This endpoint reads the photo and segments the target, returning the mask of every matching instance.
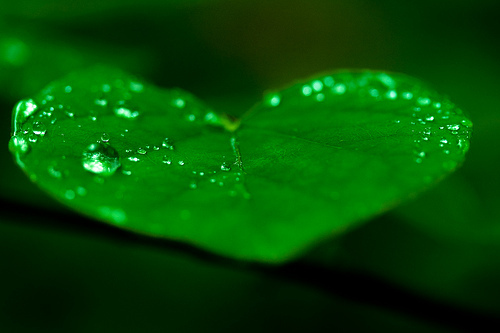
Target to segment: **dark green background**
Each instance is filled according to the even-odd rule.
[[[498,137],[500,126],[500,44],[498,38],[500,5],[494,0],[458,1],[328,1],[324,0],[196,1],[103,1],[22,0],[2,4],[0,12],[0,134],[4,143],[1,153],[0,214],[0,332],[129,332],[150,331],[189,332],[319,331],[323,327],[339,332],[409,332],[478,331],[477,323],[494,323],[500,318],[500,176],[500,149]],[[15,102],[38,91],[46,84],[72,70],[96,63],[113,64],[164,87],[181,87],[207,101],[212,107],[238,116],[261,98],[263,92],[320,72],[342,68],[368,68],[402,72],[426,80],[468,112],[476,127],[466,163],[457,173],[423,196],[329,243],[322,244],[305,258],[278,268],[238,263],[218,258],[181,244],[153,241],[123,232],[72,214],[35,188],[15,165],[6,147],[10,134],[10,113]]]

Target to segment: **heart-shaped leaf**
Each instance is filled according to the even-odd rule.
[[[83,72],[77,72],[51,84],[36,97],[18,102],[13,115],[13,135],[9,144],[17,162],[33,180],[59,200],[80,212],[126,229],[153,236],[185,241],[221,254],[242,259],[278,262],[296,255],[316,241],[341,232],[363,220],[388,209],[425,188],[456,168],[462,162],[469,145],[471,123],[452,103],[417,80],[403,75],[377,72],[341,72],[292,86],[282,91],[266,95],[264,101],[240,119],[217,114],[188,93],[178,90],[161,90],[119,71],[100,67]]]

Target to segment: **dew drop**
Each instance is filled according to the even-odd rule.
[[[389,91],[385,94],[385,96],[386,98],[391,100],[395,100],[397,97],[397,92],[395,90],[391,90]]]
[[[76,196],[74,191],[72,190],[67,190],[64,195],[67,200],[71,200],[75,199],[75,195]]]
[[[409,92],[403,92],[402,94],[402,98],[407,100],[411,100],[413,97],[413,93]]]
[[[162,146],[170,150],[174,150],[174,146],[169,138],[165,138],[162,143]]]
[[[276,107],[280,105],[281,101],[281,97],[279,94],[275,93],[276,94],[271,94],[266,96],[266,101],[268,105],[272,107]]]
[[[103,206],[104,207],[99,207],[98,211],[102,217],[113,222],[117,224],[122,224],[127,221],[127,217],[124,211],[120,209]]]
[[[87,190],[83,187],[79,186],[78,188],[77,186],[76,193],[80,196],[85,196],[87,194]]]
[[[65,93],[71,93],[72,91],[72,87],[68,85],[68,87],[67,85],[64,89]]]
[[[194,181],[192,181],[189,185],[190,188],[192,189],[196,189],[197,187],[197,183]]]
[[[137,162],[141,160],[137,157],[128,157],[128,161],[129,160],[133,162]]]
[[[137,153],[142,154],[140,155],[145,155],[147,152],[145,149],[141,148],[140,147],[137,151]]]
[[[33,143],[36,143],[38,141],[38,137],[34,132],[30,132],[28,135],[28,140]]]
[[[337,83],[332,89],[332,92],[340,95],[345,93],[346,91],[346,85],[341,83]]]
[[[424,97],[420,97],[417,99],[417,103],[422,106],[425,106],[430,104],[431,102],[432,101],[428,98]]]
[[[47,170],[49,174],[53,177],[57,179],[61,179],[62,177],[62,172],[58,170],[57,170],[55,166],[51,165],[52,166],[49,166]]]
[[[311,95],[313,90],[312,89],[309,85],[304,85],[302,88],[302,94],[305,96],[309,96]]]
[[[312,87],[315,92],[320,92],[323,88],[323,83],[319,80],[314,80],[312,83]]]
[[[182,98],[178,98],[174,100],[173,103],[174,106],[180,108],[184,108],[186,103]]]
[[[93,102],[97,105],[102,106],[106,106],[108,102],[107,101],[106,99],[97,99]]]
[[[138,82],[131,81],[129,84],[129,89],[134,92],[139,93],[143,91],[144,89],[144,87],[142,83]]]
[[[45,126],[42,122],[34,122],[33,125],[32,129],[34,134],[36,135],[43,136],[45,135],[47,130]]]
[[[184,166],[185,164],[185,162],[181,160],[182,161],[178,161],[178,163],[180,166]]]
[[[326,86],[329,87],[333,87],[333,86],[335,82],[333,78],[334,77],[328,76],[323,79],[323,80]]]
[[[170,164],[172,163],[170,159],[169,160],[168,156],[165,155],[163,158],[162,162],[165,164],[171,165]]]
[[[84,169],[90,172],[103,176],[109,176],[115,173],[115,172],[121,165],[118,152],[114,148],[109,145],[101,143],[94,143],[89,145],[83,153],[83,157],[82,161]]]
[[[116,116],[122,118],[133,119],[139,116],[139,112],[137,111],[132,111],[128,108],[121,106],[119,107],[114,108],[114,112]]]
[[[226,171],[226,172],[231,170],[231,169],[230,165],[225,162],[223,164],[222,162],[221,169],[222,171]]]
[[[106,93],[111,91],[111,86],[108,84],[103,84],[101,88],[102,91]]]
[[[110,141],[110,135],[106,133],[103,133],[101,136],[101,141],[106,143]]]

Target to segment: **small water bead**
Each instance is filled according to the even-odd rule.
[[[130,176],[132,173],[132,171],[128,170],[122,170],[122,173],[125,175]]]
[[[178,108],[184,108],[186,104],[185,100],[181,98],[178,98],[173,101],[173,105]]]
[[[142,83],[138,82],[131,81],[129,84],[129,89],[134,92],[139,93],[143,91],[144,89],[144,85]]]
[[[133,111],[128,108],[121,106],[114,108],[114,111],[115,115],[121,118],[133,119],[139,116],[139,112],[137,111]]]
[[[268,105],[272,107],[276,107],[280,105],[281,101],[281,97],[280,94],[274,93],[276,94],[271,94],[266,96],[266,101]]]
[[[68,86],[65,87],[64,90],[65,93],[71,93],[72,91],[72,87],[68,85]]]
[[[173,141],[168,138],[165,138],[162,143],[162,146],[170,150],[174,150],[174,146],[172,142]]]
[[[153,146],[153,150],[157,151],[160,150],[160,147],[156,146]]]
[[[328,87],[333,87],[335,82],[333,78],[334,77],[328,76],[323,79],[324,84]]]
[[[32,129],[34,134],[39,136],[43,136],[46,134],[47,130],[45,125],[41,122],[34,122],[33,125]]]
[[[380,96],[378,95],[380,95],[378,90],[373,88],[368,91],[368,92],[371,97],[375,97],[376,98]]]
[[[110,141],[110,135],[107,133],[103,133],[101,136],[101,141],[106,143]]]
[[[68,116],[70,118],[74,118],[74,113],[69,111],[65,111],[66,116]]]
[[[185,162],[181,160],[179,162],[178,160],[178,164],[181,166],[184,166],[185,164]]]
[[[121,165],[118,152],[112,147],[106,144],[100,143],[95,143],[90,145],[89,145],[83,153],[83,157],[82,162],[84,169],[90,172],[97,174],[101,176],[109,176],[115,173],[115,172]]]
[[[83,187],[79,186],[78,188],[77,186],[76,193],[80,196],[85,196],[87,194],[87,190]]]
[[[102,91],[106,93],[107,93],[111,91],[111,85],[107,84],[103,84],[101,88]]]
[[[168,156],[165,155],[163,158],[162,162],[165,164],[171,165],[172,161],[171,160]]]
[[[128,157],[128,161],[129,160],[133,162],[137,162],[141,160],[137,157]]]
[[[187,116],[187,120],[191,122],[192,122],[196,120],[196,116],[194,114],[190,114]]]
[[[223,164],[222,162],[221,169],[221,170],[226,172],[231,171],[231,166],[225,162]]]
[[[141,148],[140,147],[137,151],[137,153],[142,154],[140,155],[145,155],[147,152],[145,149]]]
[[[431,104],[431,100],[429,98],[425,97],[420,97],[417,99],[417,103],[422,106],[425,106]]]
[[[221,121],[217,114],[213,112],[207,112],[204,117],[204,121],[209,124],[221,124]]]
[[[198,186],[196,182],[194,181],[192,181],[189,185],[190,188],[192,189],[196,189]]]
[[[413,93],[409,92],[403,92],[402,94],[402,98],[407,100],[411,100],[413,97]]]
[[[425,120],[428,121],[433,121],[435,119],[434,116],[433,116],[430,115],[426,117]]]
[[[459,124],[456,124],[452,125],[447,125],[447,129],[453,131],[458,131],[460,129],[460,125]]]
[[[97,99],[93,102],[97,105],[102,106],[106,106],[108,103],[109,102],[105,99]]]
[[[58,170],[57,170],[55,166],[51,165],[52,166],[49,166],[47,170],[49,174],[53,177],[57,179],[61,179],[62,177],[62,172]]]
[[[71,200],[75,199],[76,195],[74,191],[72,190],[67,190],[64,195],[67,200]]]
[[[320,93],[316,95],[316,99],[319,103],[320,102],[324,101],[325,97],[325,95],[321,93]]]
[[[103,207],[99,207],[98,211],[100,215],[104,218],[109,220],[117,224],[123,224],[127,219],[126,213],[122,210],[118,208],[113,208],[105,206],[101,206]]]
[[[305,96],[309,96],[311,95],[313,90],[312,89],[309,85],[304,85],[302,88],[302,94]]]
[[[312,85],[313,90],[316,92],[320,92],[323,88],[323,82],[322,82],[319,80],[314,80],[311,85]]]
[[[28,135],[28,140],[33,143],[36,143],[38,141],[38,137],[34,132],[30,132]]]
[[[383,84],[390,89],[394,89],[396,85],[396,81],[390,76],[389,75],[384,73],[381,73],[377,75],[378,80]]]
[[[397,97],[397,92],[395,90],[391,90],[389,91],[385,94],[385,96],[386,98],[391,100],[395,100]]]
[[[340,95],[345,93],[347,88],[346,89],[346,85],[341,83],[337,83],[332,89],[332,92]]]

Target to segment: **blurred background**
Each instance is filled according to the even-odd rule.
[[[500,324],[500,138],[500,2],[493,0],[422,0],[415,2],[388,0],[128,0],[18,0],[0,5],[0,136],[2,141],[0,195],[0,332],[248,332],[263,331],[314,332],[324,330],[342,332],[480,332],[477,323]],[[319,245],[304,257],[278,268],[234,262],[176,243],[153,241],[74,215],[35,187],[14,163],[8,151],[12,108],[19,99],[31,96],[51,81],[69,72],[97,63],[112,64],[163,87],[180,87],[197,95],[214,108],[237,116],[259,101],[264,92],[316,74],[343,68],[367,68],[407,73],[429,82],[468,113],[475,126],[472,144],[463,168],[419,198],[332,241]]]

